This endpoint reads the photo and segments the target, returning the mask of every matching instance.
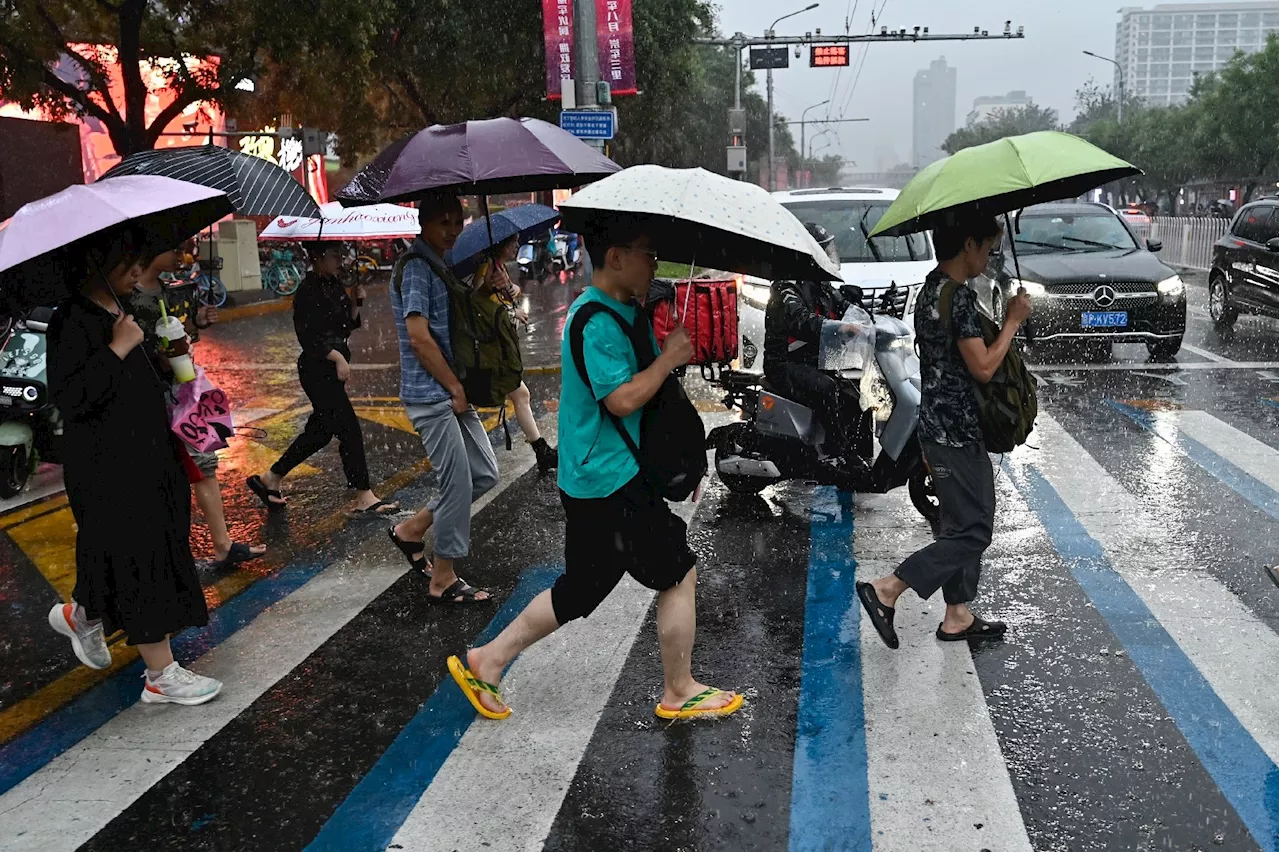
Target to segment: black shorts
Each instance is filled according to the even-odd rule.
[[[560,624],[589,615],[609,594],[626,573],[642,585],[656,591],[665,591],[679,584],[696,563],[696,556],[688,546],[686,523],[671,512],[667,504],[651,490],[640,475],[606,498],[579,499],[560,492],[566,516],[565,571],[552,588],[553,609]]]

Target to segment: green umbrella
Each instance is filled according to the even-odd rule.
[[[1071,134],[1055,131],[1043,131],[1005,138],[963,150],[928,166],[915,175],[879,221],[871,236],[900,236],[934,228],[959,209],[978,209],[997,214],[1047,201],[1075,197],[1103,184],[1142,173],[1138,168]]]

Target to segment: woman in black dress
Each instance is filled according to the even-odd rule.
[[[394,514],[400,506],[382,500],[372,491],[360,424],[345,389],[351,374],[349,338],[352,331],[361,326],[360,307],[366,294],[363,284],[356,284],[353,301],[339,277],[344,255],[342,243],[316,241],[305,245],[312,266],[294,296],[294,326],[302,351],[298,359],[299,381],[313,407],[303,431],[268,472],[249,477],[246,484],[269,510],[287,505],[279,489],[283,480],[294,468],[324,448],[336,436],[340,442],[339,453],[348,485],[357,491],[355,514],[366,516]]]
[[[120,299],[131,293],[148,258],[138,234],[126,232],[86,252],[83,288],[57,310],[49,329],[49,389],[65,421],[62,455],[67,497],[78,528],[76,547],[76,581],[71,603],[55,605],[48,618],[53,629],[70,639],[77,657],[90,668],[107,668],[112,661],[104,637],[123,629],[129,645],[135,645],[148,668],[141,698],[146,703],[202,704],[220,692],[221,682],[186,671],[173,658],[168,637],[190,627],[205,626],[209,617],[190,549],[190,487],[177,457],[177,440],[170,430],[161,381],[140,345],[144,334],[132,317],[120,309]]]

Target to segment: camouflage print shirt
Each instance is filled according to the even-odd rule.
[[[952,334],[948,333],[939,311],[940,288],[950,279],[936,268],[926,279],[918,298],[915,309],[916,339],[921,361],[922,396],[919,415],[918,435],[921,440],[949,446],[963,446],[983,442],[973,378],[958,349],[957,340],[983,336],[975,292],[963,284],[956,288],[952,300]]]

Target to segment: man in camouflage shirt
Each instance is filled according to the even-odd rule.
[[[941,642],[1003,636],[1006,625],[976,617],[967,604],[976,597],[982,556],[992,538],[995,509],[994,475],[983,441],[974,383],[988,383],[1002,362],[1020,325],[1030,315],[1030,301],[1023,290],[1009,302],[1004,327],[990,345],[984,338],[974,291],[963,283],[985,271],[990,253],[1003,235],[994,217],[971,214],[953,218],[952,223],[934,230],[933,240],[940,264],[925,280],[915,308],[916,335],[921,359],[922,396],[917,434],[936,489],[941,515],[940,532],[932,544],[908,557],[893,573],[869,583],[857,583],[857,594],[877,632],[891,649],[900,644],[893,626],[894,606],[899,596],[909,588],[925,600],[941,588],[947,612],[935,635]],[[949,316],[942,315],[939,302],[943,286],[956,281]]]

